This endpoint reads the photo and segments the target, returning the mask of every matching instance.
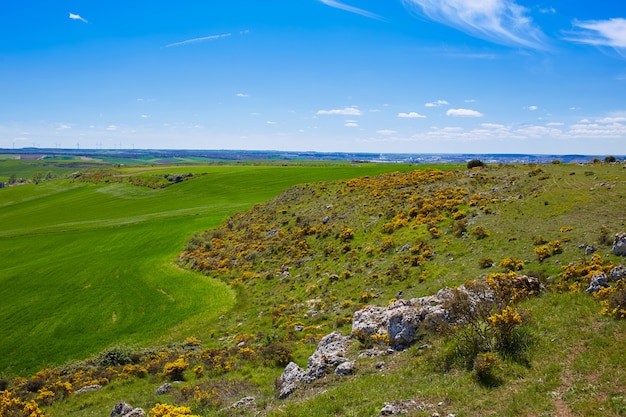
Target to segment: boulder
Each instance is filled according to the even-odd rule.
[[[157,388],[156,390],[156,394],[159,395],[163,395],[169,393],[172,387],[172,384],[170,383],[165,383]]]
[[[614,255],[621,256],[626,256],[626,233],[622,232],[616,234],[612,248],[612,251]]]
[[[124,401],[120,401],[114,406],[112,411],[110,415],[110,417],[120,417],[124,415],[125,415],[133,410],[133,407],[129,404]]]
[[[344,336],[339,332],[335,331],[326,336],[321,339],[314,353],[309,357],[307,369],[302,379],[305,382],[309,383],[324,376],[329,371],[347,360],[344,356],[346,352],[346,345],[349,339],[348,337]]]
[[[335,374],[339,376],[346,376],[350,375],[354,372],[355,362],[351,361],[347,361],[337,366],[335,370]]]
[[[606,274],[602,272],[603,273],[599,273],[592,276],[591,281],[589,286],[586,290],[586,292],[590,293],[594,293],[598,291],[603,288],[608,287],[608,278]]]
[[[613,267],[610,272],[610,277],[611,281],[617,281],[625,278],[626,276],[626,269],[623,265],[620,265]]]
[[[286,367],[278,381],[277,386],[279,390],[279,398],[284,399],[291,395],[297,388],[298,383],[301,381],[305,373],[296,363],[290,362]]]

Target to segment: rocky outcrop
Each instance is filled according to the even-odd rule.
[[[612,248],[612,251],[614,255],[621,256],[626,256],[626,233],[622,232],[616,234]]]
[[[456,289],[444,288],[435,295],[408,300],[400,299],[394,301],[386,307],[376,306],[368,306],[354,313],[351,336],[362,341],[383,340],[389,344],[387,352],[371,349],[362,353],[359,357],[372,357],[403,350],[415,343],[421,326],[432,329],[445,322],[455,324],[461,324],[465,319],[459,314],[498,301],[499,295],[488,285],[484,283],[468,286],[462,285]],[[338,332],[334,332],[322,338],[313,354],[309,357],[306,371],[293,362],[287,365],[277,384],[280,399],[288,398],[302,383],[310,383],[335,370],[335,375],[342,376],[353,374],[356,364],[345,357],[347,344],[350,339]],[[519,292],[527,294],[536,294],[542,291],[542,286],[537,279],[526,276],[519,276],[509,283],[511,293]],[[457,304],[463,304],[465,311],[454,311]],[[605,279],[597,282],[601,287]]]

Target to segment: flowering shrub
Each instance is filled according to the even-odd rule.
[[[45,417],[45,414],[39,409],[39,405],[34,400],[26,401],[22,400],[7,390],[0,392],[0,416],[15,417]]]
[[[626,318],[626,282],[621,278],[614,286],[602,289],[595,293],[594,297],[600,301],[603,308],[601,312],[603,315],[620,319]]]
[[[507,257],[500,261],[499,265],[504,268],[511,271],[518,271],[522,269],[524,265],[524,261],[516,258],[511,258]]]
[[[497,355],[491,352],[478,354],[475,360],[472,369],[474,378],[480,382],[489,385],[495,385],[496,376],[495,375],[495,371],[502,370],[502,366],[499,361]]]
[[[165,404],[156,404],[149,412],[149,417],[176,417],[183,416],[196,417],[200,417],[191,414],[191,408],[184,406],[176,406]]]
[[[537,256],[538,261],[541,262],[551,256],[551,251],[549,247],[545,245],[541,245],[543,246],[535,247],[534,251]]]
[[[167,377],[174,381],[180,381],[184,380],[183,372],[189,367],[189,363],[185,357],[180,357],[172,362],[166,364],[163,370],[163,376]]]

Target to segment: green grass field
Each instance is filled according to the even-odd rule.
[[[287,187],[298,183],[331,180],[405,169],[409,166],[380,165],[322,164],[315,166],[159,167],[164,172],[193,172],[200,175],[189,181],[158,190],[124,184],[103,185],[71,184],[66,180],[44,182],[38,185],[23,185],[0,190],[0,252],[3,257],[0,281],[0,370],[22,373],[92,355],[113,344],[143,344],[173,340],[191,334],[201,336],[207,332],[206,324],[229,309],[234,301],[233,293],[224,284],[178,268],[175,261],[185,242],[193,233],[219,224],[228,216],[271,198]],[[149,167],[128,168],[127,173],[146,171]]]

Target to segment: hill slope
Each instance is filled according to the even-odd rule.
[[[496,168],[452,171],[423,170],[294,187],[268,202],[232,217],[219,226],[193,236],[179,258],[181,264],[226,282],[238,293],[234,309],[210,324],[210,336],[203,344],[193,339],[155,352],[136,352],[132,370],[117,362],[109,384],[102,390],[55,403],[48,409],[54,415],[88,415],[92,410],[107,411],[120,397],[149,410],[156,402],[189,403],[196,414],[289,416],[378,415],[385,402],[394,402],[415,416],[446,415],[626,415],[626,375],[620,352],[626,338],[626,321],[603,316],[599,302],[583,291],[593,271],[606,271],[623,260],[611,254],[612,235],[626,229],[623,213],[626,174],[620,165],[593,165],[505,166]],[[527,274],[539,279],[550,291],[524,300],[515,307],[522,312],[528,342],[516,356],[497,351],[489,383],[476,377],[475,359],[469,368],[458,364],[460,333],[422,332],[418,343],[401,353],[357,359],[369,346],[384,349],[385,340],[353,341],[347,354],[357,362],[354,374],[345,378],[329,375],[305,386],[288,400],[278,400],[272,383],[291,359],[303,367],[321,337],[335,330],[349,335],[353,313],[369,305],[385,306],[394,299],[422,297],[487,275]],[[178,368],[185,381],[163,397],[153,392],[173,371]],[[252,409],[227,407],[245,395],[256,396]],[[597,257],[585,252],[588,246],[595,246]],[[83,370],[96,365],[96,361],[78,367]]]

